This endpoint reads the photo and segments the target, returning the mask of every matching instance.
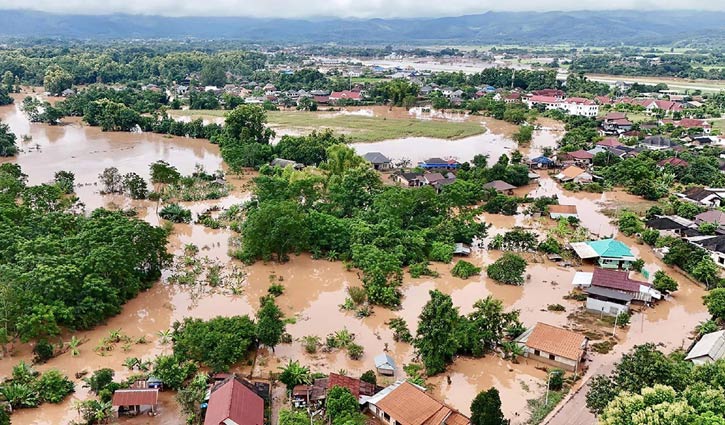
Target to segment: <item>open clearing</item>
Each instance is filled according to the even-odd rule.
[[[639,77],[620,75],[586,74],[590,80],[607,83],[613,83],[617,81],[623,81],[629,83],[635,83],[654,85],[661,83],[667,84],[670,89],[682,91],[689,90],[700,90],[704,92],[717,92],[725,89],[725,81],[707,80],[702,79],[694,80],[671,77]]]
[[[334,112],[276,111],[269,111],[268,116],[268,122],[271,127],[306,132],[314,130],[330,129],[343,134],[352,142],[369,142],[412,137],[426,137],[444,139],[458,139],[484,133],[486,129],[478,122],[472,120],[468,121],[424,120],[414,118],[382,116],[370,116],[362,114]],[[187,111],[171,111],[174,115],[206,118],[223,116],[228,111],[212,110],[189,110]]]

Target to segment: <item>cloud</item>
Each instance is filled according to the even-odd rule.
[[[58,13],[87,14],[105,14],[118,13],[175,16],[235,16],[291,18],[308,17],[353,17],[357,18],[422,17],[453,16],[491,11],[611,10],[616,9],[657,10],[681,8],[720,11],[725,10],[725,0],[689,0],[684,3],[680,0],[562,0],[512,0],[505,2],[498,0],[324,0],[112,0],[0,0],[0,9],[28,9]]]

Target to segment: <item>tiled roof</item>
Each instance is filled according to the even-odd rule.
[[[597,143],[598,146],[613,147],[619,147],[624,145],[616,139],[614,138],[607,138]]]
[[[391,161],[386,156],[379,152],[370,152],[363,155],[363,158],[370,162],[374,164],[379,164],[390,163]]]
[[[567,214],[577,214],[577,209],[576,205],[551,205],[548,207],[550,213]]]
[[[704,335],[690,351],[687,356],[686,360],[707,356],[713,360],[717,360],[721,358],[725,357],[725,331],[721,330]]]
[[[661,167],[663,167],[667,165],[675,166],[688,167],[689,163],[683,159],[674,157],[669,157],[671,158],[664,159],[658,162],[657,165]]]
[[[606,114],[604,118],[607,120],[613,120],[624,119],[626,118],[626,114],[622,112],[610,112]]]
[[[336,386],[349,389],[356,399],[359,399],[361,395],[372,396],[375,392],[375,385],[358,379],[334,373],[330,373],[326,388],[330,389]]]
[[[565,358],[575,360],[579,360],[582,356],[586,340],[584,336],[572,331],[542,323],[537,323],[527,340],[526,344],[529,348],[539,350]]]
[[[388,414],[400,425],[439,425],[443,424],[456,425],[470,425],[470,419],[431,397],[414,385],[408,382],[403,382],[376,403],[377,407]]]
[[[569,152],[568,155],[576,159],[592,159],[594,155],[584,150],[579,150],[577,151]]]
[[[565,178],[572,179],[584,173],[586,171],[576,166],[570,166],[563,170],[561,173]]]
[[[640,284],[649,285],[645,282],[640,282],[629,279],[627,271],[622,271],[598,268],[594,270],[592,278],[591,285],[595,286],[636,293],[640,292]]]
[[[718,210],[710,210],[699,214],[695,216],[695,220],[711,223],[715,223],[721,225],[725,224],[725,212]]]
[[[558,98],[551,96],[535,95],[530,98],[530,102],[539,103],[560,103],[562,102]]]

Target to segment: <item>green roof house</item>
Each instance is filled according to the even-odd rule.
[[[601,240],[573,243],[569,245],[582,260],[596,260],[599,265],[603,268],[621,268],[628,269],[636,259],[627,245],[615,239],[603,239]]]

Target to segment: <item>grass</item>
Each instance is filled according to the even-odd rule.
[[[560,401],[564,398],[565,394],[564,390],[560,391],[549,391],[548,398],[548,403],[545,403],[545,394],[540,397],[541,398],[528,400],[528,405],[531,415],[528,424],[537,425],[541,423]]]
[[[409,137],[427,137],[443,139],[458,139],[484,133],[486,129],[477,122],[455,122],[420,120],[413,118],[374,117],[355,115],[340,115],[328,112],[272,111],[267,113],[269,125],[274,128],[280,128],[298,130],[303,132],[328,128],[345,135],[350,142],[371,142]],[[221,117],[228,111],[218,110],[191,110],[181,112],[180,115],[189,115],[193,117]]]

